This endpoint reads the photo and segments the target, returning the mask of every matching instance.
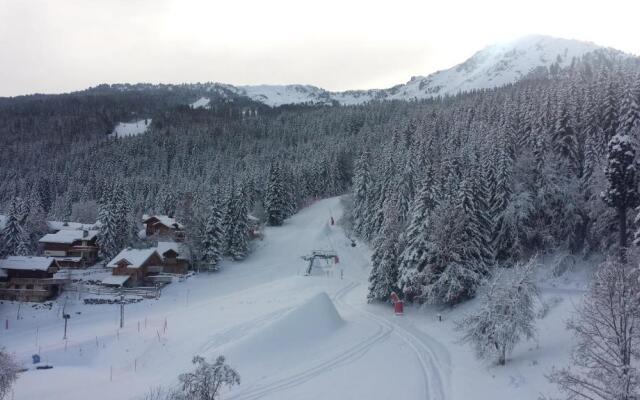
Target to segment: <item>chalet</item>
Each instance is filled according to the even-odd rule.
[[[60,267],[67,268],[80,268],[92,265],[97,261],[99,248],[96,242],[98,231],[92,230],[66,230],[62,229],[55,233],[51,233],[44,236],[39,240],[40,245],[44,255],[56,258]]]
[[[57,260],[51,257],[11,256],[6,259],[0,261],[0,299],[16,301],[44,301],[55,297],[60,291],[62,286],[67,280],[54,278],[54,274],[58,271],[59,267]]]
[[[145,233],[147,238],[154,236],[162,238],[170,238],[177,241],[182,241],[184,238],[184,226],[176,221],[173,217],[162,215],[148,215],[144,214],[142,220],[145,227]]]
[[[119,276],[122,283],[119,285],[132,286],[137,286],[144,281],[147,276],[163,272],[163,260],[155,248],[145,249],[129,249],[122,250],[122,251],[107,264],[107,268],[111,268],[113,277]],[[110,280],[118,279],[117,277]]]
[[[190,255],[188,250],[185,245],[175,242],[158,242],[156,249],[157,249],[158,254],[162,257],[163,273],[180,274],[186,274],[189,268]]]

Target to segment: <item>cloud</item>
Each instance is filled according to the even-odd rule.
[[[549,0],[518,2],[499,0],[471,1],[447,1],[401,0],[394,2],[374,0],[365,1],[329,0],[314,2],[287,0],[230,2],[203,0],[133,0],[87,1],[4,0],[0,13],[0,46],[3,50],[0,66],[0,95],[77,90],[103,82],[176,82],[219,81],[238,84],[277,83],[308,83],[334,90],[389,86],[407,81],[412,75],[425,74],[454,65],[494,41],[529,33],[539,33],[591,41],[640,54],[639,32],[634,20],[640,7],[632,3],[612,0],[604,7],[597,1],[572,1],[560,2]]]

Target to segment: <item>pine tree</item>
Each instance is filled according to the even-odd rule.
[[[18,197],[14,197],[10,204],[7,215],[5,226],[2,232],[2,240],[3,244],[2,251],[2,255],[6,256],[11,255],[15,255],[24,256],[29,254],[29,239],[21,222],[24,220],[24,207],[23,200]]]
[[[369,154],[365,151],[356,162],[353,181],[353,191],[354,195],[352,216],[354,229],[357,234],[363,237],[366,236],[367,226],[367,217],[370,211],[369,207],[372,196],[372,189],[369,162]]]
[[[226,240],[225,253],[237,261],[245,258],[248,253],[249,246],[248,237],[248,209],[247,200],[242,191],[235,192],[232,185],[230,194],[227,203],[224,221],[226,230],[225,234]]]
[[[224,231],[222,225],[222,214],[218,204],[215,204],[210,207],[206,222],[202,240],[203,256],[203,262],[209,270],[218,270],[220,261],[222,260],[222,256],[224,243]]]
[[[638,195],[636,176],[636,163],[635,159],[636,151],[629,136],[624,134],[616,134],[609,143],[608,150],[608,162],[605,174],[608,181],[607,191],[603,193],[603,198],[606,204],[616,210],[618,217],[619,249],[619,258],[622,263],[626,262],[627,238],[627,211],[637,206],[640,199]]]
[[[279,226],[283,224],[288,212],[287,200],[288,194],[284,185],[284,179],[282,171],[278,163],[276,162],[271,164],[265,195],[264,206],[267,218],[267,224],[274,226]]]
[[[97,238],[97,243],[100,249],[100,254],[104,261],[107,262],[119,252],[121,248],[118,242],[118,222],[110,196],[107,193],[103,198],[99,205],[98,218],[100,225],[99,232]]]
[[[372,264],[372,268],[369,278],[369,291],[367,297],[369,301],[388,301],[391,293],[398,290],[397,286],[398,278],[398,266],[400,231],[399,221],[395,211],[387,210],[387,218],[382,233],[376,240],[374,244],[374,251],[371,258]]]

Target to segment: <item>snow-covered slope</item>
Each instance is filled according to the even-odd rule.
[[[331,104],[335,102],[345,105],[361,104],[373,100],[405,100],[424,99],[438,96],[449,95],[471,90],[497,87],[516,82],[535,70],[556,65],[561,68],[569,66],[573,59],[581,57],[588,53],[603,48],[592,43],[538,35],[531,35],[509,42],[492,45],[476,53],[466,61],[449,69],[436,72],[427,76],[412,77],[409,82],[386,89],[361,90],[340,92],[331,92],[311,85],[271,85],[239,86],[212,84],[218,90],[223,88],[240,96],[244,96],[271,106],[278,106],[286,104]],[[612,54],[623,54],[613,50]]]
[[[124,328],[119,328],[120,306],[84,304],[82,298],[93,294],[69,292],[45,307],[6,301],[0,304],[0,320],[9,322],[8,329],[0,329],[0,342],[29,370],[21,373],[10,397],[22,400],[83,400],[140,399],[151,387],[177,385],[177,375],[192,369],[191,360],[195,354],[211,360],[223,353],[242,376],[241,384],[221,396],[228,400],[347,399],[466,400],[471,399],[530,400],[559,395],[545,377],[553,368],[567,365],[573,338],[564,325],[580,300],[590,272],[580,261],[564,262],[568,271],[558,277],[556,262],[544,260],[538,272],[541,291],[537,341],[518,343],[505,367],[492,366],[476,359],[471,348],[461,344],[455,322],[479,306],[476,300],[451,308],[406,306],[404,317],[395,317],[389,304],[369,304],[366,297],[371,251],[360,241],[355,248],[339,224],[331,226],[330,217],[340,221],[343,209],[338,197],[319,201],[287,220],[282,227],[266,227],[264,241],[254,242],[255,250],[244,262],[223,261],[221,271],[214,274],[201,274],[163,288],[160,298],[126,305]],[[319,248],[334,249],[341,259],[326,271],[302,277],[307,264],[299,257]],[[63,308],[70,316],[67,341],[62,339],[64,324],[61,316]],[[49,370],[37,370],[30,359],[37,352]],[[76,272],[98,278],[106,275],[101,267]]]
[[[209,106],[211,100],[205,97],[202,97],[190,104],[190,107],[194,109],[203,108],[207,109],[211,106]]]
[[[120,137],[136,136],[145,133],[151,123],[151,119],[145,119],[127,123],[123,122],[119,123],[111,134],[111,136],[116,137]]]

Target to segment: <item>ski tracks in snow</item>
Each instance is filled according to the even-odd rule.
[[[378,343],[387,339],[393,331],[393,327],[387,323],[375,321],[376,325],[375,333],[364,340],[340,353],[336,354],[331,358],[315,364],[310,367],[288,376],[276,378],[268,382],[247,387],[227,397],[228,399],[239,400],[246,400],[259,399],[271,394],[297,386],[335,368],[354,362],[365,354],[370,349]],[[342,304],[341,299],[345,296],[359,284],[351,283],[337,291],[333,297],[334,302]]]
[[[392,334],[398,337],[416,356],[424,378],[423,393],[419,398],[423,398],[431,400],[444,400],[449,398],[449,385],[450,363],[447,351],[425,334],[404,321],[391,321],[374,313],[344,301],[345,296],[361,284],[352,281],[337,291],[332,298],[338,306],[350,308],[376,325],[375,333],[364,340],[342,352],[291,375],[275,378],[267,382],[262,382],[246,387],[226,398],[234,400],[248,400],[259,399],[278,392],[298,386],[326,372],[353,362],[360,358],[375,345],[388,339]]]

